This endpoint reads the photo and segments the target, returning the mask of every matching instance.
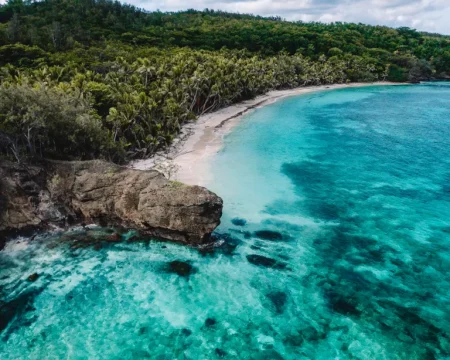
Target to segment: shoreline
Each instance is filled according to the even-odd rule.
[[[147,159],[134,161],[129,164],[131,168],[142,170],[148,170],[152,169],[160,171],[168,178],[191,185],[207,186],[213,178],[209,169],[210,161],[216,153],[222,149],[224,137],[240,122],[243,116],[254,110],[288,97],[309,94],[315,92],[358,87],[391,85],[405,85],[405,83],[380,82],[372,83],[358,83],[325,85],[302,87],[285,90],[274,90],[250,100],[243,101],[201,116],[194,122],[184,125],[180,133],[171,146]]]

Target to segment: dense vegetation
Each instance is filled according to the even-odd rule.
[[[338,23],[332,24],[286,22],[279,18],[267,18],[210,11],[191,11],[175,13],[148,12],[109,0],[48,0],[37,2],[11,0],[0,8],[0,153],[18,159],[27,156],[42,156],[54,158],[86,158],[105,157],[119,163],[133,157],[146,156],[171,143],[183,123],[193,120],[199,115],[270,90],[320,84],[383,80],[406,81],[445,77],[450,73],[450,41],[448,37],[421,33],[408,28],[393,29],[385,27]]]

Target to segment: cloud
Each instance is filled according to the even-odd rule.
[[[406,26],[426,31],[450,34],[450,8],[450,0],[192,0],[188,2],[184,0],[128,0],[128,2],[142,8],[149,10],[173,11],[184,10],[192,8],[201,10],[207,8],[224,10],[232,12],[249,13],[267,16],[280,16],[289,20],[315,21],[330,22],[336,21],[364,23],[376,25],[385,25],[395,27]]]

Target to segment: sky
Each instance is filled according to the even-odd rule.
[[[406,26],[423,31],[436,32],[450,35],[450,0],[127,0],[126,2],[148,10],[174,11],[192,8],[202,10],[206,8],[223,10],[232,12],[249,13],[265,16],[277,15],[288,20],[331,22],[335,21],[352,22],[358,22],[377,25],[385,25],[395,27]]]

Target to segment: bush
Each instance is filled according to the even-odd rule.
[[[390,81],[397,82],[404,82],[408,81],[408,75],[407,70],[397,65],[393,64],[391,64],[389,68],[388,78],[386,78]]]
[[[19,64],[19,66],[28,67],[36,65],[39,59],[45,59],[47,55],[43,50],[36,46],[29,46],[21,44],[14,44],[10,45],[0,46],[0,66],[3,66],[7,64]]]
[[[92,109],[87,99],[67,94],[60,90],[47,88],[43,85],[32,87],[27,84],[22,85],[0,86],[0,130],[0,151],[4,154],[12,154],[18,161],[25,156],[42,156],[55,159],[90,159],[115,152],[108,131],[102,127],[101,120]]]

